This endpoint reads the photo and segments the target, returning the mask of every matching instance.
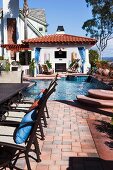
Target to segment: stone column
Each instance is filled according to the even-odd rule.
[[[33,60],[34,59],[35,61],[35,47],[31,52],[31,60]],[[37,74],[36,63],[35,63],[34,76],[35,78]]]
[[[89,70],[90,69],[89,56],[89,49],[85,49],[85,54],[86,52],[85,57],[84,68],[83,72],[86,74]]]

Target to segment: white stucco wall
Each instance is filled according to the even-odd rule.
[[[19,27],[18,25],[19,29],[19,39],[18,43],[21,43],[22,40],[24,40],[24,21],[23,20],[19,18]],[[37,37],[35,33],[28,27],[28,31],[27,29],[28,33],[28,38],[33,38]]]
[[[23,20],[19,17],[19,0],[3,0],[3,19],[1,19],[0,17],[0,44],[5,44],[9,43],[7,41],[8,37],[7,39],[7,18],[16,18],[17,27],[16,28],[17,43],[21,43],[22,40],[24,40],[24,24]],[[28,19],[37,30],[39,30],[39,27],[42,27],[43,28],[42,35],[45,35],[46,34],[44,25],[40,25],[42,24],[36,22],[36,21],[29,19]],[[32,29],[28,27],[28,38],[34,38],[38,36],[31,30]],[[0,53],[1,57],[2,55],[6,56],[7,55],[7,51],[4,49],[0,48]],[[2,30],[3,27],[3,32]],[[3,23],[2,21],[3,20]]]
[[[39,31],[39,28],[42,28],[43,30],[42,32],[41,30],[41,34],[44,36],[46,34],[45,31],[45,26],[29,18],[28,17],[28,21]],[[32,35],[31,34],[31,36],[32,36]]]
[[[70,48],[72,47],[68,48],[62,48],[62,51],[66,51],[67,53],[67,58],[64,59],[64,58],[61,59],[55,58],[55,54],[54,53],[55,51],[59,51],[60,50],[56,47],[57,48],[53,47],[49,47],[51,48],[42,48],[40,52],[40,58],[39,60],[40,64],[43,64],[44,62],[45,55],[47,59],[50,58],[50,62],[52,63],[52,67],[55,71],[55,63],[66,63],[66,68],[68,69],[70,62],[71,64],[71,60],[72,54],[73,52],[77,54],[77,58],[79,59],[81,58],[77,47],[74,47]],[[81,63],[80,61],[79,64]]]
[[[18,24],[18,19],[19,5],[19,0],[14,1],[16,0],[3,0],[3,24],[4,32],[3,30],[4,34],[4,44],[7,44],[7,18],[16,18]],[[18,29],[18,26],[17,27]],[[17,31],[18,33],[18,30]]]
[[[53,52],[58,51],[59,51],[59,48],[55,47],[42,47],[40,53],[39,63],[42,64],[44,64],[45,60],[46,57],[46,60],[50,60],[50,63],[52,63],[52,67],[55,71],[55,63],[66,63],[66,69],[68,69],[71,62],[72,53],[74,52],[76,55],[79,60],[80,58],[78,72],[81,72],[82,71],[81,66],[82,68],[82,62],[81,57],[79,52],[78,47],[67,47],[61,48],[62,51],[66,51],[67,53],[67,58],[64,59],[64,58],[61,59],[55,58],[55,53]],[[89,58],[89,52],[90,46],[85,46],[85,62],[83,66],[83,73],[87,73],[90,67]],[[82,45],[81,47],[83,47]]]
[[[3,0],[3,17],[5,18],[9,18],[7,17],[12,18],[17,18],[18,17],[19,5],[19,0],[14,1],[16,0]]]
[[[18,27],[19,29],[19,38],[18,43],[21,43],[21,40],[24,40],[24,22],[20,17],[19,19]],[[41,28],[42,26],[43,30],[45,30],[43,25],[40,24],[35,21],[34,21],[30,19],[27,20],[30,21],[31,25],[32,24],[38,31],[40,26]],[[36,38],[37,36],[31,29],[28,25],[28,31],[27,29],[28,33],[28,38]],[[41,35],[45,35],[45,31],[41,32],[43,34]]]

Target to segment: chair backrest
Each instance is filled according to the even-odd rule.
[[[58,74],[57,73],[54,79],[53,78],[49,85],[48,90],[55,84],[57,85]]]
[[[38,103],[40,104],[41,103],[45,100],[46,101],[47,101],[50,96],[56,89],[55,88],[57,84],[56,81],[55,83],[50,86],[52,87],[50,87],[45,91],[44,96],[41,97]],[[39,108],[39,106],[37,107],[36,105],[36,108]],[[45,103],[46,106],[46,102]]]
[[[31,132],[28,139],[26,149],[29,150],[30,149],[32,144],[33,144],[33,142],[36,137],[36,133],[38,126],[40,122],[40,119],[42,115],[44,108],[46,104],[46,102],[49,97],[55,90],[56,84],[54,84],[53,88],[48,91],[45,95],[44,97],[39,100],[40,101],[38,106],[38,110],[36,106],[35,108],[35,112],[34,112],[36,115],[36,119],[34,123],[33,124]]]
[[[57,85],[57,79],[58,75],[57,73],[54,79],[53,78],[49,85],[49,87],[39,92],[36,98],[35,99],[33,104],[30,108],[30,110],[32,110],[36,107],[34,106],[38,106],[38,103],[40,102],[42,96],[42,100],[44,95],[45,96],[49,91],[50,90],[53,88],[55,88],[53,87]],[[39,99],[40,99],[40,100],[39,100]]]

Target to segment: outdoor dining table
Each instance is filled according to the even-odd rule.
[[[6,102],[12,98],[14,96],[23,90],[24,90],[28,87],[29,83],[0,83],[0,105],[4,103],[5,102]]]

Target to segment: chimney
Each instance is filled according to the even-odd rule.
[[[57,29],[56,34],[65,34],[65,31],[63,26],[58,26]]]

